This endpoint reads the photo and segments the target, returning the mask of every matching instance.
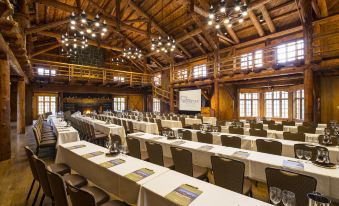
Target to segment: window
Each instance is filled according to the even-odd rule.
[[[241,55],[241,63],[240,65],[241,69],[249,69],[253,68],[253,65],[256,68],[262,67],[263,65],[263,50],[258,50],[253,53],[249,53]]]
[[[155,98],[153,98],[153,112],[160,112],[160,107],[161,103],[159,99]]]
[[[113,79],[113,81],[118,82],[125,82],[125,77],[119,76],[114,76]]]
[[[54,115],[56,112],[56,96],[38,96],[38,114],[43,114],[48,112],[52,112]]]
[[[188,71],[185,69],[181,69],[183,70],[178,70],[177,73],[177,79],[180,80],[186,80],[188,77]]]
[[[154,83],[156,86],[160,86],[161,84],[161,74],[159,73],[160,74],[156,74],[154,77]]]
[[[121,97],[114,97],[113,102],[113,107],[114,111],[120,111],[120,112],[125,110],[125,98]]]
[[[297,41],[296,41],[284,44],[277,46],[277,62],[280,63],[284,63],[291,62],[304,59],[304,42],[303,40],[299,40]]]
[[[259,97],[258,93],[240,93],[240,117],[257,117],[258,115],[258,107]]]
[[[296,90],[294,94],[294,115],[295,119],[303,120],[304,118],[304,90]]]
[[[207,71],[206,64],[201,64],[203,65],[197,65],[193,67],[193,78],[207,77]]]
[[[273,92],[266,92],[265,95],[265,103],[266,117],[284,118],[288,118],[288,92],[284,91],[275,91]]]
[[[41,68],[39,68],[38,67],[37,72],[39,76],[56,76],[56,70],[52,70]]]

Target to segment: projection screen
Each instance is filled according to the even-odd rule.
[[[201,111],[201,89],[197,89],[195,90],[179,91],[179,110],[184,111]]]

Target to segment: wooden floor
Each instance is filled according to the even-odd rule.
[[[31,148],[35,148],[35,142],[32,131],[31,127],[26,127],[26,135],[16,135],[16,129],[15,124],[12,124],[12,156],[11,160],[0,162],[0,206],[15,206],[32,205],[33,199],[33,195],[28,202],[25,201],[30,185],[31,185],[32,177],[29,165],[23,147],[27,145],[31,147]],[[262,200],[267,202],[267,188],[265,184],[259,183],[257,186],[253,183],[253,194],[254,198]],[[53,152],[48,153],[44,152],[42,158],[48,163],[52,163],[54,156]],[[44,202],[44,205],[51,205],[51,202],[47,197]],[[33,194],[35,194],[37,187],[34,187]],[[333,204],[333,206],[339,206],[339,204]],[[38,199],[40,201],[41,193]]]

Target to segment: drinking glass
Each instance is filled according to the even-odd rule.
[[[302,159],[304,155],[304,151],[300,149],[297,149],[296,151],[296,155],[298,159]]]
[[[281,196],[281,189],[280,189],[276,187],[270,187],[269,190],[270,198],[271,202],[275,205],[278,205],[281,201],[282,197]]]
[[[111,146],[111,141],[109,140],[107,141],[106,141],[105,145],[108,150],[110,150]]]
[[[184,133],[180,132],[179,131],[178,136],[179,139],[183,139],[183,134]]]
[[[311,161],[310,160],[312,157],[312,152],[310,151],[304,151],[304,156],[307,161]]]
[[[285,190],[283,190],[282,195],[282,202],[284,205],[285,206],[295,206],[295,194],[292,192]]]

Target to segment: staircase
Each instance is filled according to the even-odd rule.
[[[170,92],[161,88],[161,87],[154,84],[154,81],[152,81],[152,91],[153,97],[160,99],[161,101],[166,103],[169,104],[170,104]],[[174,107],[177,107],[177,101],[176,103],[175,92],[174,94]]]

